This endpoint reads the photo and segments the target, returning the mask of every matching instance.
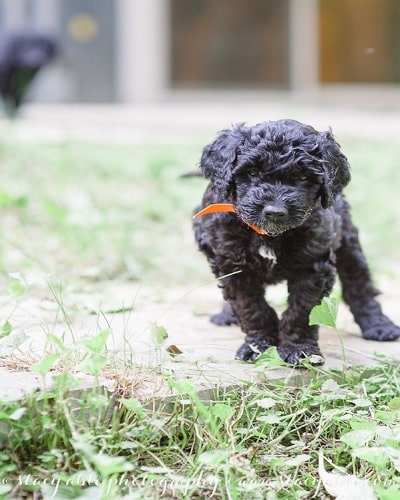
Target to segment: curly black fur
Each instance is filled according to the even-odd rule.
[[[373,286],[367,262],[359,244],[357,229],[352,222],[348,205],[341,192],[350,180],[349,164],[330,131],[322,132],[293,120],[281,120],[262,123],[252,127],[239,124],[221,132],[214,142],[204,148],[201,160],[202,173],[210,180],[200,208],[213,203],[233,203],[237,213],[219,213],[196,218],[194,222],[195,237],[200,249],[207,257],[213,272],[218,278],[239,271],[221,280],[223,295],[227,303],[222,312],[211,319],[216,324],[231,324],[237,322],[246,335],[245,342],[237,351],[236,358],[243,360],[255,360],[259,354],[271,346],[277,346],[281,357],[289,363],[297,365],[304,356],[316,363],[323,363],[323,358],[318,346],[318,327],[309,325],[309,315],[312,308],[331,292],[337,271],[342,284],[344,300],[348,303],[365,339],[386,341],[400,338],[400,329],[385,316],[375,298],[378,292]],[[288,306],[281,319],[265,300],[265,286],[283,281],[288,281]],[[259,235],[242,221],[251,223],[267,231],[268,235]]]

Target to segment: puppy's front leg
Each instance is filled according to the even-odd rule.
[[[275,311],[266,302],[264,296],[264,287],[256,274],[250,271],[243,270],[240,274],[231,276],[224,279],[222,285],[224,298],[228,301],[237,320],[243,332],[246,333],[245,343],[239,348],[236,354],[236,359],[247,361],[253,361],[264,351],[271,346],[277,345],[278,327],[279,320]]]
[[[288,288],[289,294],[287,310],[283,313],[279,327],[279,344],[278,351],[283,360],[296,366],[304,358],[309,358],[310,363],[318,365],[323,364],[324,360],[318,346],[318,326],[309,326],[309,315],[313,307],[319,304],[324,296],[328,296],[334,284],[335,274],[334,266],[328,262],[321,262],[314,264],[313,269],[298,271],[292,279],[288,279]]]

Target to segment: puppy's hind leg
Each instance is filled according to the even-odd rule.
[[[224,326],[237,325],[238,321],[232,310],[232,309],[231,305],[227,302],[226,302],[223,307],[222,311],[212,316],[211,315],[210,321],[215,324],[219,326]]]
[[[344,231],[341,245],[336,252],[337,260],[337,270],[342,286],[343,297],[345,301],[349,306],[356,322],[360,326],[363,338],[368,340],[387,341],[395,340],[400,337],[400,328],[384,315],[380,305],[375,298],[380,292],[374,288],[367,262],[360,245],[358,236],[358,232],[351,220],[349,213],[346,211],[343,218],[344,226]]]

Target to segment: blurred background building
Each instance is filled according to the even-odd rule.
[[[33,28],[54,34],[60,42],[62,55],[38,77],[29,99],[50,102],[144,102],[161,100],[174,93],[216,90],[285,90],[309,92],[329,86],[348,86],[359,84],[375,88],[396,87],[400,82],[400,0],[114,0],[0,0],[0,31],[11,31]]]

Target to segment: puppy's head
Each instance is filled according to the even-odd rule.
[[[320,205],[324,208],[329,208],[350,179],[348,163],[330,132],[319,132],[310,126],[291,120],[280,120],[273,122],[267,122],[251,127],[240,124],[229,130],[222,131],[213,143],[205,147],[201,161],[201,167],[205,176],[210,180],[219,202],[230,201],[234,203],[237,213],[246,221],[256,225],[267,231],[271,235],[277,235],[285,231],[302,225],[316,207]]]

